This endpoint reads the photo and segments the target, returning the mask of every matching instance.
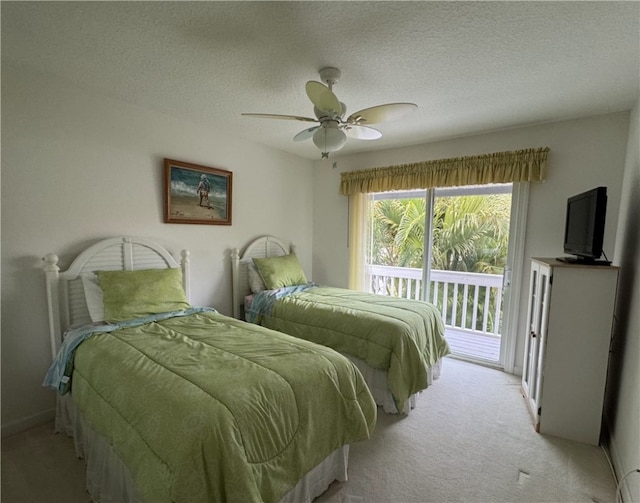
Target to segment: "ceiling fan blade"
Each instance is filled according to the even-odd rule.
[[[352,124],[372,124],[394,120],[399,118],[413,111],[417,108],[417,105],[412,103],[391,103],[377,106],[361,110],[350,115],[346,122]]]
[[[315,81],[308,81],[306,84],[306,91],[307,95],[313,104],[319,109],[326,112],[332,112],[340,115],[342,111],[342,106],[339,100],[331,90],[322,83]]]
[[[357,139],[364,140],[372,140],[379,139],[382,135],[382,133],[376,129],[367,126],[357,125],[348,125],[345,129],[347,136]]]
[[[312,122],[318,122],[318,120],[313,118],[298,116],[289,115],[267,114],[247,113],[243,113],[240,115],[244,116],[258,118],[279,119],[290,120],[294,120]]]
[[[309,128],[300,132],[294,137],[294,141],[299,142],[299,141],[303,141],[312,137],[316,130],[320,128],[322,126],[316,126]]]

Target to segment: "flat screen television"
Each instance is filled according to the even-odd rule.
[[[611,262],[599,260],[603,253],[603,245],[607,200],[607,187],[599,187],[568,198],[567,203],[563,252],[573,257],[561,257],[563,261],[573,263],[598,264],[607,265]]]

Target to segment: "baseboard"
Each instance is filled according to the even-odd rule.
[[[53,420],[55,419],[55,408],[52,408],[29,417],[14,421],[2,426],[1,429],[1,434],[2,438],[12,435]]]

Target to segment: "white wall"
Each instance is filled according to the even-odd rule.
[[[487,153],[550,146],[547,175],[545,183],[531,183],[527,223],[523,287],[528,283],[528,258],[533,256],[546,257],[562,256],[566,200],[570,196],[600,185],[608,186],[608,204],[604,248],[609,260],[614,257],[615,238],[626,150],[629,113],[624,112],[601,116],[521,128],[442,141],[412,147],[362,154],[316,162],[314,173],[314,241],[313,267],[315,282],[347,287],[348,271],[348,209],[347,198],[338,194],[341,172],[352,170]],[[516,370],[520,371],[523,362],[526,307],[525,287],[520,296],[520,327],[515,350]],[[333,162],[338,166],[332,169]]]
[[[297,244],[300,260],[307,274],[312,276],[312,162],[233,138],[188,122],[120,102],[42,75],[32,74],[3,64],[2,71],[2,423],[3,435],[46,418],[54,405],[54,393],[40,386],[50,362],[45,294],[41,258],[50,251],[59,254],[61,267],[65,268],[79,251],[100,239],[120,235],[140,235],[159,242],[177,256],[183,247],[192,251],[192,304],[213,306],[225,314],[231,314],[231,277],[229,249],[243,246],[259,235],[272,234]],[[233,226],[163,224],[163,157],[233,171]]]
[[[619,477],[634,469],[640,469],[640,248],[640,100],[636,105],[631,116],[629,132],[626,165],[624,175],[620,217],[618,227],[615,260],[621,266],[616,313],[616,326],[612,349],[605,415],[610,437],[610,450]],[[640,502],[640,472],[629,476],[622,485],[624,501]]]

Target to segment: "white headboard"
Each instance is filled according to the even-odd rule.
[[[189,252],[185,250],[181,251],[182,259],[180,265],[166,249],[148,239],[133,237],[116,237],[103,240],[87,248],[77,256],[67,270],[60,272],[57,254],[49,253],[43,258],[45,272],[52,357],[56,355],[64,333],[70,326],[91,322],[85,299],[84,290],[80,274],[103,270],[130,270],[171,268],[182,267],[183,277],[183,284],[187,298],[189,300],[190,281]]]
[[[267,235],[257,238],[248,244],[241,256],[239,248],[234,248],[231,253],[232,269],[233,316],[238,319],[243,319],[243,311],[244,297],[251,293],[249,282],[247,264],[252,258],[261,258],[286,255],[295,252],[295,245],[288,246],[282,241],[272,236]]]

